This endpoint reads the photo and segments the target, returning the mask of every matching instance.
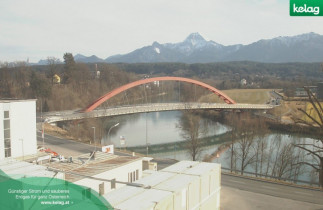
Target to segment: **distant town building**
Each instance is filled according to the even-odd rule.
[[[61,79],[56,73],[53,77],[53,82],[56,84],[60,84],[61,83]]]
[[[296,88],[295,91],[295,97],[307,97],[308,95],[305,89],[303,87],[301,88]],[[304,86],[307,88],[315,95],[317,95],[317,93],[318,87],[316,86]]]
[[[240,84],[243,85],[247,85],[247,80],[245,79],[241,79]]]
[[[0,160],[13,157],[13,158],[36,154],[37,152],[36,122],[36,99],[26,100],[0,100]]]
[[[135,182],[135,184],[141,184],[143,187],[126,186],[103,195],[103,196],[115,209],[126,210],[140,210],[163,209],[185,209],[216,210],[220,209],[221,171],[221,165],[214,163],[197,162],[191,161],[181,161],[160,171],[143,171],[143,178]]]
[[[96,77],[94,78],[99,79],[100,77],[100,71],[96,71]]]

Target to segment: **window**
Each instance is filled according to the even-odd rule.
[[[139,178],[139,170],[137,168],[136,173],[136,180],[140,179]]]
[[[11,157],[11,148],[5,148],[5,157]]]
[[[4,130],[4,139],[10,139],[10,131],[11,130],[8,129]]]
[[[8,119],[9,117],[9,111],[4,111],[4,119]]]
[[[4,118],[3,122],[4,128],[3,126],[4,134],[4,149],[5,157],[11,157],[11,143],[10,126],[9,111],[4,111]]]
[[[4,120],[4,129],[10,129],[10,121],[11,120],[8,119]]]
[[[116,187],[116,179],[115,178],[111,180],[111,189],[115,189]]]

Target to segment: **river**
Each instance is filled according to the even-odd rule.
[[[129,147],[150,145],[169,143],[183,141],[183,132],[179,127],[179,122],[183,112],[177,111],[169,111],[165,112],[159,112],[136,114],[125,116],[121,116],[112,118],[114,124],[119,123],[119,125],[111,129],[110,136],[106,136],[103,140],[105,144],[111,139],[111,142],[117,147]],[[295,173],[295,169],[288,170],[288,168],[281,168],[284,167],[273,163],[279,162],[280,154],[283,153],[290,152],[288,154],[290,159],[295,159],[300,151],[298,150],[288,150],[287,145],[291,143],[300,142],[314,142],[311,138],[298,137],[291,135],[275,133],[269,133],[263,138],[266,143],[266,147],[263,151],[267,158],[268,164],[264,161],[263,165],[267,165],[268,171],[263,166],[262,173],[267,173],[268,175],[277,176],[279,170],[285,170],[284,173]],[[207,119],[203,119],[207,124],[207,130],[202,137],[219,135],[230,131],[230,127],[217,122],[213,122]],[[148,154],[158,158],[170,158],[180,160],[190,160],[191,158],[186,150],[177,151],[175,147],[167,152],[152,154]],[[221,163],[222,167],[230,168],[230,148],[218,158],[213,159],[213,162]],[[305,166],[301,169],[307,171],[297,176],[297,179],[307,181],[312,181],[316,182],[317,177],[311,173],[311,168]],[[213,153],[217,150],[220,145],[211,145],[203,148],[203,149],[197,160],[203,160],[204,157]],[[246,172],[255,172],[255,163],[248,165],[245,169]],[[238,154],[236,154],[236,169],[240,169],[241,165],[239,162]],[[252,147],[254,153],[255,147],[259,139],[255,139]],[[126,144],[120,145],[120,139],[124,139]],[[239,148],[239,144],[235,142],[235,147]],[[295,163],[290,162],[291,165]],[[106,128],[108,130],[110,126]]]

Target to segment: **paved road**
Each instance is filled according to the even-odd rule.
[[[221,180],[222,186],[226,186],[237,189],[262,194],[273,196],[281,198],[291,199],[297,201],[307,202],[322,205],[323,209],[323,191],[318,191],[307,189],[296,187],[272,183],[250,179],[244,177],[228,175],[229,174],[222,174]]]
[[[85,153],[89,153],[95,150],[95,146],[71,140],[64,139],[45,134],[44,143],[45,141],[45,147],[50,149],[66,157],[73,156],[78,156]],[[41,132],[37,132],[37,142],[38,146],[42,146],[43,145],[43,141],[41,136]],[[127,155],[127,154],[116,152],[117,155]],[[97,150],[99,151],[101,148],[98,147]]]

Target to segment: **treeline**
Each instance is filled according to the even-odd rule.
[[[244,88],[282,88],[289,87],[292,85],[296,87],[300,87],[304,85],[312,85],[323,80],[320,63],[261,63],[245,61],[246,62],[224,62],[204,64],[165,63],[151,63],[129,64],[116,64],[119,68],[128,72],[133,72],[137,74],[178,76],[183,77],[197,77],[201,79],[211,79],[216,81],[217,87],[221,89]],[[241,79],[246,79],[248,85],[242,86],[240,83]]]
[[[162,76],[176,76],[193,78],[207,83],[221,89],[246,88],[285,88],[301,87],[305,85],[316,85],[317,81],[323,81],[320,63],[292,63],[278,64],[247,62],[229,62],[202,64],[164,63],[120,64],[108,64],[104,63],[92,64],[76,63],[72,54],[66,53],[64,56],[64,63],[53,57],[48,57],[47,62],[48,65],[37,66],[31,66],[24,62],[18,62],[13,65],[9,65],[5,63],[0,64],[0,98],[37,98],[43,106],[44,111],[84,108],[88,104],[92,101],[111,90],[124,84],[147,77]],[[205,93],[201,89],[185,84],[177,84],[173,82],[162,82],[159,86],[149,85],[145,87],[137,87],[115,97],[108,102],[115,105],[162,101],[166,101],[177,97],[181,100],[192,101],[197,101],[200,95]],[[61,79],[61,84],[55,84],[53,78],[56,73]],[[246,84],[241,84],[242,79],[246,79]],[[177,94],[174,90],[178,90]]]
[[[66,53],[64,56],[64,64],[60,64],[53,58],[48,59],[48,65],[44,66],[30,66],[23,62],[16,63],[14,68],[2,63],[0,70],[0,98],[15,98],[20,99],[37,98],[37,110],[49,111],[73,109],[83,108],[91,102],[109,91],[124,84],[140,79],[135,74],[123,71],[112,65],[100,65],[100,75],[98,76],[94,65],[91,65],[75,62],[72,54]],[[56,73],[61,79],[60,83],[54,83],[53,77]],[[112,103],[116,100],[121,100],[117,97],[111,101]]]

